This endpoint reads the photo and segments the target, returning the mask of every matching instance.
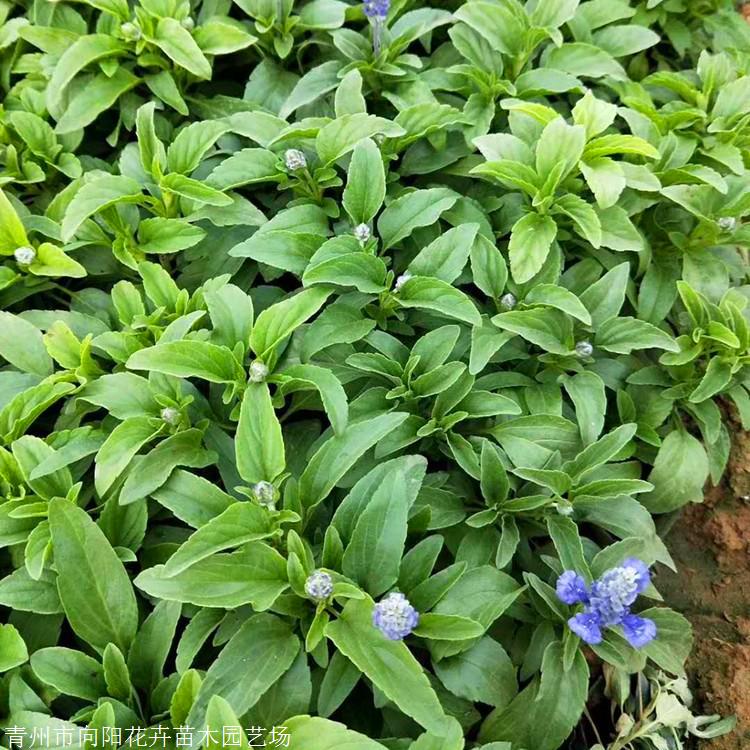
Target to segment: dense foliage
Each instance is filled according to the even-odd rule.
[[[48,746],[117,748],[116,728],[167,732],[162,746],[287,746],[295,750],[516,750],[677,748],[688,735],[715,736],[732,723],[690,713],[684,670],[692,636],[686,619],[661,604],[653,564],[673,565],[658,528],[723,474],[729,452],[728,412],[750,429],[750,286],[746,286],[750,199],[750,28],[727,0],[437,0],[433,8],[408,0],[349,3],[336,0],[0,0],[0,613],[0,714],[7,748],[47,735]],[[219,731],[185,740],[186,727]],[[234,744],[219,729],[246,729]]]

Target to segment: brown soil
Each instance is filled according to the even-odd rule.
[[[658,584],[668,603],[690,619],[694,627],[695,645],[687,667],[697,699],[696,711],[705,714],[737,715],[738,727],[731,735],[699,743],[700,750],[747,750],[750,746],[750,433],[737,429],[734,436],[734,444],[725,483],[707,492],[704,504],[691,506],[685,510],[670,532],[667,541],[678,568],[678,575],[662,568],[658,575]]]

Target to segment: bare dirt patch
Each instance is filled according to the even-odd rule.
[[[660,570],[658,584],[669,604],[685,614],[693,622],[695,646],[687,666],[701,713],[735,714],[738,719],[737,729],[730,735],[698,744],[706,750],[747,750],[750,746],[750,433],[736,429],[733,448],[726,480],[722,485],[709,491],[704,504],[688,507],[670,531],[667,541],[678,567],[677,575],[665,569]]]

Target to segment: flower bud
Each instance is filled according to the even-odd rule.
[[[512,310],[517,304],[517,300],[514,294],[510,293],[507,293],[500,298],[500,303],[502,307],[508,310]]]
[[[575,343],[575,352],[577,357],[584,359],[592,356],[594,349],[591,343],[587,340],[583,340]]]
[[[408,280],[412,278],[412,274],[408,271],[406,271],[402,274],[396,278],[394,286],[394,292],[399,292],[404,285]]]
[[[142,35],[140,27],[135,23],[128,21],[129,22],[122,23],[120,27],[120,32],[124,38],[130,41],[136,41],[140,39]]]
[[[265,380],[269,373],[267,365],[260,360],[256,360],[250,364],[249,371],[249,381],[256,383],[265,381]]]
[[[316,570],[307,578],[304,587],[306,593],[313,601],[320,602],[327,600],[333,592],[333,580],[329,574],[320,570]]]
[[[265,481],[261,481],[254,484],[250,487],[254,500],[259,504],[270,508],[274,508],[276,497],[276,491],[274,486],[271,482]]]
[[[193,30],[195,26],[194,20],[190,17],[185,17],[187,18],[182,19],[181,23],[182,27],[189,31]]]
[[[284,155],[284,159],[287,170],[292,171],[296,171],[304,169],[307,167],[307,163],[305,155],[303,152],[297,149],[287,149]]]
[[[32,264],[36,258],[37,253],[36,253],[35,249],[29,246],[20,246],[14,252],[14,258],[17,263],[22,266],[28,266]]]
[[[724,231],[731,232],[735,230],[737,223],[736,217],[720,217],[717,222],[720,229]]]
[[[181,416],[179,410],[173,407],[166,407],[161,410],[160,415],[163,422],[170,426],[176,426],[179,422]]]
[[[359,242],[363,244],[369,240],[371,236],[371,231],[369,226],[365,223],[361,223],[354,228],[354,235]]]

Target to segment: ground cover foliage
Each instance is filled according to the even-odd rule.
[[[114,727],[166,730],[151,746],[283,746],[307,750],[555,750],[559,748],[671,748],[728,730],[732,723],[691,714],[684,673],[692,635],[684,617],[662,605],[648,567],[673,564],[656,528],[722,476],[729,453],[728,408],[750,429],[747,256],[750,204],[750,29],[731,3],[718,0],[476,0],[434,3],[265,0],[0,1],[0,490],[0,714],[3,726],[55,733],[54,747],[118,747]],[[187,727],[219,732],[175,739]],[[231,743],[220,728],[247,729]]]

